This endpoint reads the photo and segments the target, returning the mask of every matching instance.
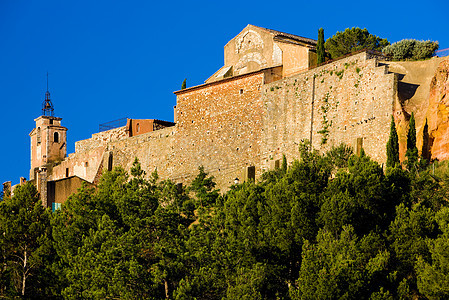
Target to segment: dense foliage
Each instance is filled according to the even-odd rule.
[[[438,42],[428,41],[421,41],[413,39],[405,39],[389,45],[382,49],[383,53],[390,56],[394,60],[421,60],[429,58],[434,55],[436,50],[438,50],[439,46]]]
[[[130,299],[394,299],[422,298],[443,299],[449,296],[448,255],[449,239],[448,176],[432,175],[428,171],[410,172],[398,167],[385,171],[362,152],[360,156],[353,155],[348,147],[340,146],[323,155],[311,150],[305,143],[300,148],[300,160],[289,163],[284,159],[281,168],[265,173],[259,183],[249,182],[231,186],[228,192],[222,195],[216,190],[214,180],[200,167],[199,174],[189,187],[183,188],[168,181],[160,181],[155,172],[147,181],[136,159],[130,175],[119,168],[105,173],[97,189],[82,188],[62,205],[62,209],[53,213],[43,209],[31,183],[16,189],[12,198],[6,197],[0,204],[0,297],[24,296],[29,298]]]
[[[383,39],[369,33],[367,29],[361,29],[357,27],[347,28],[344,30],[346,31],[338,32],[334,35],[326,40],[325,44],[325,48],[330,54],[332,59],[335,59],[344,55],[361,50],[368,49],[368,50],[381,51],[385,46],[390,45],[387,39]]]

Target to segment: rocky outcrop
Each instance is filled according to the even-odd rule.
[[[449,159],[449,150],[446,139],[449,139],[447,106],[449,99],[447,84],[447,76],[449,68],[449,59],[446,57],[441,58],[435,57],[429,60],[417,61],[383,62],[389,66],[389,71],[398,74],[397,95],[397,99],[393,109],[399,140],[401,161],[405,160],[407,134],[409,127],[409,120],[412,112],[414,113],[416,125],[417,137],[417,146],[420,153],[428,159]],[[444,103],[440,103],[442,99]]]
[[[431,82],[430,87],[429,102],[427,114],[428,130],[428,149],[430,149],[430,154],[432,159],[444,160],[449,159],[449,58],[440,63]]]

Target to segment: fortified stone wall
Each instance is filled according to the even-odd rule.
[[[263,164],[263,170],[269,169],[269,160],[281,158],[284,153],[289,159],[298,157],[298,145],[303,141],[312,139],[313,148],[326,152],[333,145],[344,143],[351,146],[356,146],[357,142],[375,160],[379,162],[386,162],[385,145],[389,136],[389,126],[393,109],[393,105],[396,98],[395,91],[396,81],[395,74],[388,74],[385,66],[378,66],[376,59],[368,59],[367,53],[361,53],[270,84],[263,87],[262,94],[264,108],[263,125],[264,139],[262,152],[270,154]]]
[[[138,158],[142,168],[149,177],[154,170],[157,170],[160,177],[164,179],[170,178],[177,173],[176,162],[177,160],[175,152],[176,143],[174,137],[176,131],[175,127],[168,127],[163,129],[116,141],[109,143],[103,159],[103,165],[107,166],[109,162],[113,163],[111,167],[120,166],[129,171],[136,157]]]
[[[106,146],[99,146],[99,147],[90,149],[82,152],[72,153],[65,159],[61,162],[53,167],[51,174],[51,180],[58,180],[69,177],[73,176],[77,176],[86,180],[90,182],[93,182],[99,171],[99,166],[103,159],[104,153]]]
[[[177,92],[177,116],[178,120],[176,138],[176,169],[178,174],[174,176],[173,180],[182,180],[196,173],[199,166],[204,166],[205,170],[217,178],[217,183],[222,186],[230,186],[236,177],[240,178],[242,169],[246,166],[254,165],[259,159],[261,146],[262,112],[263,108],[260,96],[260,92],[266,76],[271,77],[271,70],[244,75],[240,77]]]
[[[113,129],[93,134],[91,138],[75,142],[75,151],[76,153],[80,152],[84,152],[98,147],[106,145],[107,143],[122,139],[129,137],[126,130],[126,126],[122,126],[124,127],[120,127]]]

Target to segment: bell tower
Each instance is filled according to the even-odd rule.
[[[47,90],[45,94],[45,99],[42,105],[42,115],[34,120],[36,123],[35,128],[30,132],[31,144],[31,160],[30,179],[35,179],[36,169],[40,167],[47,167],[47,165],[63,160],[66,156],[66,136],[67,128],[61,126],[61,122],[62,118],[56,117],[54,115],[54,108],[50,98],[50,94],[48,90],[48,73],[47,76]]]

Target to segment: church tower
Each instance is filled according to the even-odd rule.
[[[47,91],[45,95],[45,99],[42,105],[42,115],[34,120],[36,123],[35,128],[30,132],[31,144],[31,159],[30,180],[35,179],[35,174],[40,167],[46,167],[51,164],[62,160],[66,157],[66,134],[67,128],[61,126],[61,122],[62,118],[54,117],[54,109],[50,98],[50,94],[48,90],[48,81],[47,84]]]

